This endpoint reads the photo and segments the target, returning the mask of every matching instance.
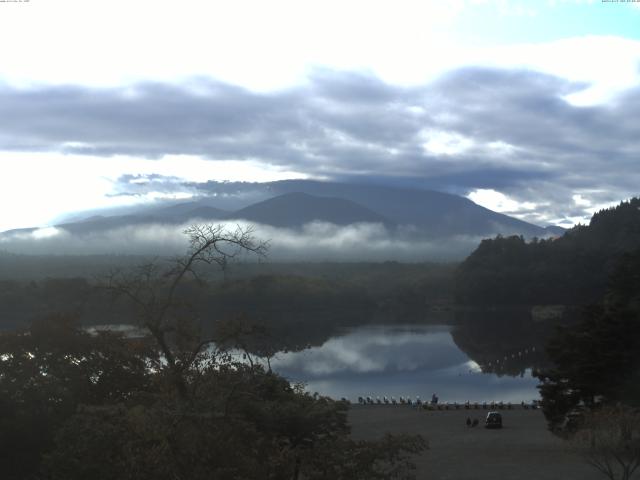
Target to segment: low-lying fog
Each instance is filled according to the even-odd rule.
[[[239,221],[226,220],[218,223],[223,224],[230,230],[235,230],[238,225],[253,228],[256,239],[269,241],[268,259],[284,261],[300,260],[307,261],[379,261],[392,260],[408,262],[430,260],[457,260],[465,257],[477,246],[482,238],[462,235],[438,239],[425,238],[424,233],[411,226],[400,227],[391,232],[383,224],[361,223],[343,226],[322,222],[313,222],[296,229],[276,227]],[[149,224],[123,227],[85,234],[74,234],[60,228],[50,227],[29,231],[7,233],[0,235],[0,250],[22,254],[62,254],[66,255],[87,254],[135,254],[172,255],[184,253],[189,245],[184,230],[194,223],[203,223],[195,220],[180,225],[170,224]]]

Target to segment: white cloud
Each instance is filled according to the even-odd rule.
[[[613,36],[567,38],[554,41],[503,46],[497,43],[482,46],[455,33],[453,27],[462,14],[477,8],[492,8],[502,16],[536,16],[540,6],[519,2],[464,0],[439,1],[405,0],[372,2],[363,0],[314,2],[295,0],[212,2],[193,0],[159,2],[150,0],[95,2],[75,0],[58,0],[54,2],[31,2],[18,8],[4,8],[0,20],[0,79],[13,84],[71,83],[97,86],[130,84],[139,80],[184,81],[195,76],[207,76],[257,90],[271,90],[302,83],[314,67],[370,71],[389,83],[421,84],[451,69],[467,65],[529,68],[592,84],[587,91],[567,97],[575,104],[585,104],[603,101],[622,89],[638,81],[637,63],[640,58],[640,42]]]
[[[572,198],[574,202],[577,206],[588,207],[592,206],[590,201],[579,194],[573,194]]]
[[[63,232],[59,229],[55,227],[44,227],[46,228],[41,228],[34,231],[31,235],[35,240],[54,237],[62,234]],[[23,238],[28,238],[29,235],[24,235]]]
[[[578,192],[571,196],[575,205],[582,208],[587,213],[591,215],[601,210],[611,208],[619,204],[621,200],[627,200],[623,198],[619,200],[611,200],[611,195],[608,191],[600,189],[586,189]],[[583,224],[586,219],[582,219],[581,221]]]
[[[343,68],[373,68],[381,57],[388,66],[406,70],[408,66],[397,53],[399,48],[418,43],[429,53],[437,54],[442,48],[433,42],[435,31],[444,29],[464,5],[459,1],[450,3],[403,0],[394,2],[340,1],[309,2],[294,0],[211,2],[199,0],[184,0],[180,2],[159,2],[150,0],[97,2],[59,0],[55,2],[34,2],[20,9],[4,10],[0,22],[0,55],[3,59],[0,74],[7,79],[23,83],[48,82],[112,85],[142,78],[173,80],[201,74],[259,89],[268,89],[300,81],[310,66],[321,65]]]
[[[423,144],[423,148],[427,154],[438,155],[455,155],[463,153],[473,148],[474,142],[472,139],[456,133],[439,130],[426,130],[420,133],[422,137],[426,140]]]
[[[476,189],[468,194],[467,197],[474,202],[491,210],[503,213],[520,213],[535,210],[538,205],[532,202],[519,202],[509,197],[502,193],[492,189]]]
[[[186,182],[229,181],[271,181],[295,178],[309,178],[305,174],[280,168],[255,160],[242,161],[232,160],[209,161],[193,155],[167,155],[155,160],[120,155],[112,157],[97,157],[78,155],[70,155],[48,152],[21,153],[0,151],[0,203],[6,206],[0,219],[0,230],[46,225],[55,220],[61,213],[121,206],[137,203],[146,203],[162,199],[185,199],[191,197],[192,193],[183,191],[167,192],[149,192],[134,198],[113,196],[116,180],[123,175],[149,175],[154,174],[177,178]]]

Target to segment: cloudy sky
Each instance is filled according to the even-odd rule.
[[[428,188],[464,195],[485,206],[535,223],[568,225],[585,220],[596,210],[640,193],[640,3],[588,0],[390,0],[150,1],[0,0],[0,230],[48,224],[67,212],[193,196],[193,184],[213,180],[267,181],[290,178],[353,180]]]

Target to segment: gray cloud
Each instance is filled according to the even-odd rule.
[[[273,93],[257,93],[209,79],[196,79],[182,86],[146,82],[126,88],[94,89],[73,86],[26,89],[0,88],[2,111],[1,150],[48,151],[102,155],[126,154],[154,158],[167,154],[190,154],[212,159],[258,159],[287,169],[337,179],[404,183],[463,194],[477,188],[494,188],[518,200],[542,204],[523,218],[544,223],[544,219],[585,215],[590,206],[574,204],[572,194],[580,193],[594,205],[620,200],[637,193],[640,175],[637,163],[640,152],[640,88],[633,89],[606,106],[577,107],[562,98],[587,86],[531,71],[467,68],[453,71],[430,84],[417,87],[392,86],[370,75],[319,70],[303,86]],[[130,193],[152,187],[168,191],[185,187],[176,179],[149,178],[146,184],[123,180],[130,188],[117,193]]]

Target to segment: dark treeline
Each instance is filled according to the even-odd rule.
[[[37,255],[17,254],[0,250],[0,281],[23,281],[42,280],[48,278],[96,278],[106,274],[113,269],[129,267],[149,261],[153,257],[149,256],[121,255]]]
[[[455,296],[457,303],[476,305],[545,305],[556,304],[585,305],[598,300],[605,293],[607,281],[621,255],[640,248],[640,199],[635,198],[616,207],[595,213],[588,226],[577,226],[558,238],[526,241],[521,237],[499,237],[482,241],[478,248],[460,265],[456,273],[456,287]]]
[[[394,261],[378,262],[335,262],[329,261],[307,262],[303,261],[289,262],[274,262],[269,260],[261,262],[237,261],[231,259],[225,269],[207,272],[209,280],[240,279],[264,275],[293,275],[354,283],[366,286],[370,291],[387,290],[393,286],[406,286],[408,282],[423,280],[425,276],[434,280],[429,286],[429,290],[439,290],[439,294],[447,298],[451,298],[450,277],[455,264],[451,263],[424,262],[404,263]],[[124,269],[156,260],[158,256],[124,255],[32,255],[11,253],[0,249],[0,280],[23,281],[37,281],[49,278],[77,278],[100,279],[114,270]],[[445,281],[444,289],[441,285],[441,279]]]
[[[453,266],[433,264],[403,264],[389,262],[381,264],[293,264],[233,265],[226,279],[218,272],[211,276],[205,286],[194,280],[184,281],[180,286],[180,296],[196,309],[205,329],[211,329],[216,321],[236,316],[244,316],[268,327],[288,350],[304,344],[302,338],[305,334],[313,340],[315,330],[323,330],[322,335],[316,336],[317,341],[328,338],[334,329],[358,324],[424,321],[426,306],[450,304],[452,295]],[[0,280],[0,330],[27,326],[34,320],[55,312],[74,315],[84,325],[100,325],[112,323],[129,324],[135,323],[134,313],[127,304],[113,298],[108,291],[100,287],[104,277],[48,278],[33,280]]]

